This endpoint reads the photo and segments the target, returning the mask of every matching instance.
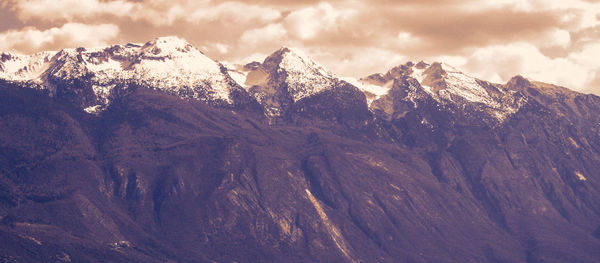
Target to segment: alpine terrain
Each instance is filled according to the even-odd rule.
[[[476,79],[445,63],[408,62],[381,73],[355,78],[338,77],[296,49],[284,46],[263,60],[243,65],[231,65],[213,60],[181,38],[161,37],[145,43],[70,49],[26,55],[0,52],[0,262],[530,262],[600,262],[600,97],[516,76],[503,85]]]

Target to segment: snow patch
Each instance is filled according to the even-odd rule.
[[[577,171],[575,171],[575,175],[577,176],[580,181],[586,181],[587,179],[581,172]]]
[[[41,52],[30,55],[17,54],[4,52],[0,54],[0,78],[15,81],[23,81],[33,79],[39,77],[50,65],[51,58],[58,52],[49,51],[45,52]]]
[[[474,78],[465,75],[459,72],[453,71],[455,72],[447,72],[445,80],[447,88],[443,90],[445,94],[452,94],[463,98],[471,102],[476,102],[485,104],[491,107],[496,108],[500,106],[488,93]]]
[[[247,77],[250,71],[246,70],[244,70],[242,65],[236,65],[225,62],[221,62],[227,69],[228,74],[229,74],[234,81],[240,86],[247,90],[249,88],[247,84]]]
[[[317,64],[301,52],[301,51],[284,48],[288,50],[284,53],[279,68],[287,73],[286,83],[288,84],[288,90],[292,96],[294,102],[313,94],[320,92],[335,85],[337,81],[336,77],[322,66]]]
[[[100,111],[101,113],[102,105],[95,105],[93,106],[92,106],[84,108],[84,111],[90,114],[98,114]]]
[[[441,63],[440,66],[443,71],[441,80],[445,83],[444,87],[436,91],[430,86],[422,84],[428,76],[426,72],[430,66],[424,67],[411,66],[411,77],[418,81],[425,92],[429,93],[435,100],[443,104],[449,103],[454,104],[461,104],[465,103],[482,105],[487,108],[487,113],[492,117],[500,121],[504,120],[509,116],[517,111],[520,106],[508,102],[507,98],[514,94],[509,91],[502,91],[494,96],[483,86],[479,83],[477,79],[463,73],[454,67],[445,63]]]
[[[378,99],[382,96],[387,94],[391,88],[393,81],[389,81],[383,85],[376,85],[365,82],[352,77],[341,77],[341,79],[351,84],[356,87],[364,93],[366,92],[375,95],[373,96],[367,96],[367,101],[369,105],[374,101]]]

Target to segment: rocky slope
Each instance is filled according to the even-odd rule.
[[[359,80],[338,78],[299,53],[284,47],[260,63],[251,63],[238,72],[230,71],[179,40],[159,38],[144,45],[128,45],[92,50],[77,49],[31,56],[2,55],[0,93],[0,258],[6,262],[363,262],[596,262],[600,255],[600,151],[600,98],[517,76],[505,84],[495,84],[471,78],[444,64],[410,63]],[[111,60],[130,65],[114,71]],[[155,74],[133,76],[156,67]],[[95,85],[109,91],[103,95]]]

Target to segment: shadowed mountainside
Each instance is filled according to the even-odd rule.
[[[273,125],[251,111],[224,109],[139,87],[115,102],[100,116],[89,115],[59,98],[50,98],[39,91],[2,84],[0,100],[0,202],[3,261],[12,262],[46,261],[185,262],[235,261],[242,262],[558,262],[570,261],[591,262],[600,257],[598,180],[595,173],[600,167],[598,124],[599,97],[572,93],[553,95],[535,84],[514,79],[512,89],[533,85],[520,92],[529,98],[527,104],[500,126],[491,127],[436,106],[435,101],[425,99],[422,106],[391,118],[367,112],[364,95],[337,101],[325,94],[300,101],[288,123]]]

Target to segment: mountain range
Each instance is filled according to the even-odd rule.
[[[516,76],[502,85],[474,78],[445,63],[409,62],[384,72],[356,78],[337,76],[296,49],[284,46],[261,61],[238,66],[213,60],[184,40],[176,37],[161,37],[145,43],[69,49],[27,55],[0,53],[0,262],[530,262],[598,262],[600,251],[600,97]]]

